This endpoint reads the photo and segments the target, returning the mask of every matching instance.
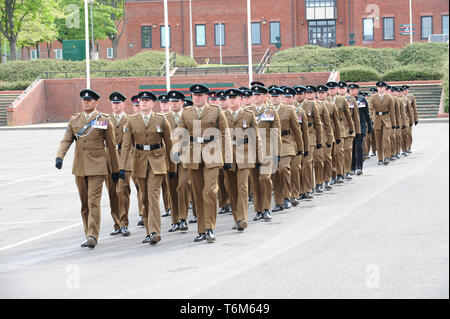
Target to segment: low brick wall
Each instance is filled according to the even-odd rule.
[[[41,82],[15,109],[8,108],[8,125],[24,125],[47,122],[57,122],[68,121],[71,115],[81,111],[81,101],[78,93],[86,86],[86,79],[47,79]],[[165,85],[165,77],[129,77],[127,78],[107,78],[91,79],[91,88],[100,94],[100,98],[98,108],[101,112],[110,113],[111,109],[109,98],[110,92],[119,91],[128,97],[126,109],[127,114],[132,112],[131,96],[137,94],[141,85]],[[316,85],[324,83],[328,80],[329,72],[311,73],[267,74],[253,76],[253,81],[262,81],[267,86],[272,84],[293,86],[298,85]],[[171,78],[171,84],[218,83],[233,83],[235,87],[248,86],[248,75],[218,75],[216,76],[199,76],[193,77],[175,76]]]

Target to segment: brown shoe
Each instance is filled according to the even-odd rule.
[[[161,236],[155,232],[150,235],[149,242],[151,245],[155,245],[156,244],[161,240]]]

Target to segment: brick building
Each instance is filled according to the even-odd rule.
[[[372,0],[368,1],[354,0],[251,0],[251,23],[254,61],[256,64],[268,48],[275,53],[278,36],[283,49],[310,44],[315,44],[328,47],[351,45],[373,47],[402,47],[410,42],[408,30],[409,20],[409,0]],[[193,55],[197,62],[203,64],[207,58],[210,63],[218,63],[221,48],[224,64],[247,63],[247,21],[246,0],[168,0],[170,44],[170,51],[189,56],[190,52],[190,3],[192,7],[192,29]],[[127,21],[118,49],[118,58],[126,58],[145,50],[164,50],[164,29],[163,0],[127,0],[125,10]],[[449,34],[449,0],[412,0],[412,15],[414,30],[413,41],[427,42],[429,34]],[[101,40],[99,44],[100,58],[104,59],[112,56],[110,40]]]

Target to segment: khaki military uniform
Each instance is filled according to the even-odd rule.
[[[344,173],[350,173],[351,169],[353,143],[354,137],[355,139],[356,134],[361,134],[361,130],[359,112],[356,99],[350,96],[344,97],[346,98],[351,116],[354,128],[353,132],[347,136],[344,140]]]
[[[373,129],[371,133],[366,132],[366,137],[364,143],[364,154],[369,155],[370,151],[370,148],[374,153],[376,150],[376,142],[374,130]],[[371,100],[373,96],[377,96],[375,95],[371,95],[371,96],[367,98],[369,110],[370,117],[371,116],[372,116],[372,112],[370,108],[371,107],[371,103],[370,100]],[[371,117],[372,122],[373,124],[373,118]]]
[[[299,106],[303,109],[306,115],[307,120],[308,124],[308,130],[310,146],[309,149],[309,155],[302,158],[301,171],[301,175],[300,190],[301,194],[303,194],[311,191],[314,186],[313,175],[313,154],[317,144],[321,144],[322,140],[322,123],[320,115],[318,111],[314,102],[308,100],[304,100]]]
[[[69,123],[63,138],[60,143],[56,157],[63,159],[74,140],[78,132],[87,124],[95,119],[100,122],[107,122],[102,128],[92,126],[86,130],[82,135],[76,139],[76,145],[73,162],[72,174],[74,174],[81,202],[81,213],[86,237],[93,236],[98,240],[101,218],[100,205],[103,183],[108,174],[108,170],[105,149],[105,141],[111,161],[111,168],[112,172],[117,173],[119,169],[118,159],[115,147],[115,141],[113,124],[109,122],[108,117],[101,113],[94,111],[87,120],[84,112],[74,114],[70,119]]]
[[[320,149],[315,148],[313,156],[315,177],[315,185],[322,185],[324,181],[323,179],[324,175],[324,159],[325,149],[328,145],[333,146],[334,136],[333,129],[331,123],[330,116],[328,110],[324,104],[316,100],[315,102],[317,110],[321,118],[322,126],[322,138],[321,142],[322,146]]]
[[[300,155],[296,155],[293,159],[291,165],[291,177],[292,197],[296,197],[301,194],[302,187],[301,186],[301,181],[302,183],[301,177],[302,161],[304,154]],[[308,123],[307,117],[305,111],[300,107],[299,103],[295,103],[294,109],[299,123],[302,131],[303,142],[304,146],[304,151],[308,151],[310,148],[309,132]]]
[[[281,152],[281,160],[277,171],[272,176],[272,181],[274,189],[275,205],[283,205],[283,199],[290,199],[292,194],[291,181],[291,163],[293,159],[299,152],[303,153],[304,147],[302,133],[296,114],[293,107],[280,104],[279,109],[275,108],[278,114],[280,121],[282,145]]]
[[[152,112],[147,123],[144,120],[142,114],[135,114],[130,116],[125,129],[124,138],[120,160],[120,168],[125,169],[128,157],[132,156],[132,175],[136,177],[141,191],[141,199],[143,203],[143,214],[144,226],[149,236],[152,233],[161,234],[161,219],[159,202],[161,185],[168,171],[172,172],[176,172],[176,166],[170,159],[170,151],[172,147],[171,134],[172,131],[170,125],[164,115],[158,113]],[[136,148],[133,153],[130,152],[132,147]]]
[[[396,123],[396,127],[393,131],[393,147],[391,150],[391,155],[394,156],[397,154],[400,154],[401,136],[401,128],[404,124],[404,120],[401,116],[400,106],[401,102],[398,96],[393,96],[394,102],[395,115]]]
[[[407,94],[407,97],[410,103],[413,116],[414,120],[414,123],[410,123],[410,124],[414,124],[419,121],[418,117],[418,113],[417,109],[416,98],[411,94]],[[411,133],[407,136],[409,136],[409,140],[408,144],[410,148],[407,150],[410,150],[413,141],[412,132],[412,126],[409,127],[411,127],[410,131]]]
[[[395,123],[394,113],[395,111],[394,106],[394,102],[391,96],[387,94],[382,95],[377,95],[372,97],[370,100],[372,116],[374,124],[374,128],[376,141],[378,159],[383,160],[384,158],[388,158],[391,152],[390,137],[391,132],[393,123]]]
[[[328,148],[328,147],[324,148],[324,162],[323,181],[329,181],[333,174],[333,162],[332,157],[333,151],[336,146],[336,140],[341,140],[341,127],[339,117],[339,112],[336,105],[333,103],[325,100],[318,103],[322,103],[328,111],[332,125],[334,138],[333,140],[332,147]]]
[[[199,112],[195,106],[186,107],[183,111],[177,130],[186,130],[189,145],[183,146],[181,158],[182,165],[189,170],[191,178],[197,219],[198,233],[203,234],[209,229],[214,230],[216,224],[217,210],[218,177],[219,169],[223,168],[226,153],[231,154],[231,141],[229,136],[226,136],[227,122],[225,115],[218,107],[205,104],[203,111]]]
[[[124,227],[128,227],[128,217],[130,202],[130,196],[131,190],[130,186],[131,166],[131,156],[125,166],[125,180],[121,179],[116,183],[114,183],[111,176],[112,171],[110,156],[106,152],[107,158],[109,174],[106,179],[106,183],[110,201],[111,213],[114,223],[114,230]],[[113,123],[116,145],[116,150],[120,159],[123,140],[124,130],[129,117],[125,112],[123,115],[118,122],[114,114],[109,114],[109,120],[112,125]]]
[[[401,146],[403,153],[411,148],[411,144],[410,143],[412,139],[411,138],[412,126],[414,122],[414,116],[412,107],[410,102],[406,96],[402,96],[400,99],[401,103],[401,107],[400,107],[402,115],[404,119],[404,125],[402,128],[402,139]]]
[[[334,179],[338,175],[343,176],[345,172],[344,163],[345,163],[344,148],[345,141],[350,135],[349,131],[354,131],[355,129],[351,113],[348,106],[348,101],[344,97],[340,96],[335,96],[335,98],[328,97],[327,101],[334,103],[337,107],[340,125],[340,135],[343,140],[340,144],[334,144],[334,149],[332,150],[333,158],[333,169],[332,176]]]
[[[282,150],[282,146],[280,122],[279,116],[273,107],[271,107],[267,102],[258,109],[255,105],[247,109],[253,111],[258,126],[259,138],[259,155],[257,161],[262,165],[251,170],[250,175],[250,180],[253,186],[254,202],[254,208],[255,212],[260,212],[270,209],[272,194],[272,185],[271,175],[277,170],[278,166],[274,161],[274,157],[281,156]]]
[[[241,108],[236,115],[236,117],[233,116],[234,112],[230,110],[226,111],[225,113],[232,141],[233,157],[233,163],[232,168],[224,172],[228,185],[232,185],[229,190],[230,201],[235,223],[248,220],[248,198],[249,184],[248,184],[250,173],[255,166],[257,160],[258,144],[258,125],[252,111]]]

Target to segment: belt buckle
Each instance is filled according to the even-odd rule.
[[[116,150],[119,150],[119,144],[116,145]]]
[[[143,150],[146,151],[150,151],[151,150],[150,145],[143,145]]]
[[[233,146],[237,145],[237,141],[236,140],[232,140],[232,144]]]
[[[204,138],[202,137],[197,137],[197,142],[201,144],[205,143],[204,142]]]

